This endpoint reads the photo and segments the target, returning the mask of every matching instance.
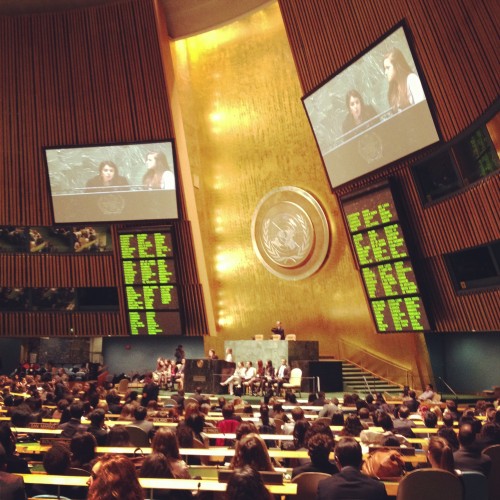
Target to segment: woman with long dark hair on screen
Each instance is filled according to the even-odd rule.
[[[92,193],[105,191],[107,187],[129,186],[127,178],[120,175],[118,167],[114,162],[106,160],[101,162],[99,165],[99,174],[96,176],[88,180],[86,184],[86,192]]]
[[[345,118],[342,127],[343,133],[345,134],[365,122],[376,116],[376,111],[371,105],[365,104],[364,100],[360,93],[357,90],[351,89],[346,94],[345,102],[348,113]]]
[[[394,113],[397,112],[409,106],[425,100],[425,96],[422,85],[418,76],[412,69],[399,49],[395,48],[384,56],[383,64],[384,68],[384,73],[389,83],[388,94],[388,102]]]
[[[146,162],[147,170],[143,177],[142,182],[146,189],[156,189],[171,190],[175,189],[175,178],[172,170],[167,160],[166,155],[162,152],[149,152],[146,157]]]

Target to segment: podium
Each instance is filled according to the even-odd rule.
[[[236,364],[228,361],[218,359],[214,360],[203,358],[197,359],[186,359],[186,364],[184,370],[184,391],[193,393],[196,387],[201,387],[203,393],[216,394],[220,392],[220,382],[234,372]]]

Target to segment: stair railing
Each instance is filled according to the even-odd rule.
[[[357,345],[351,343],[343,339],[339,339],[338,343],[339,349],[339,357],[355,365],[372,374],[393,384],[402,386],[407,385],[413,388],[413,374],[411,370],[370,352]]]

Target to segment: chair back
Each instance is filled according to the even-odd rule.
[[[272,336],[272,340],[278,341],[281,340],[281,335],[277,334],[273,334]]]
[[[174,399],[170,398],[165,398],[164,400],[163,398],[163,403],[164,407],[177,407],[178,405],[178,404]]]
[[[294,368],[291,370],[289,384],[292,386],[299,387],[301,386],[302,372],[303,371],[299,368]]]
[[[254,335],[254,340],[264,340],[264,335],[262,334],[258,334]]]
[[[331,477],[328,473],[310,472],[304,472],[292,478],[291,483],[297,483],[297,494],[293,499],[302,500],[308,500],[316,498],[317,494],[318,487],[318,483],[322,480]]]
[[[119,381],[117,389],[117,392],[121,394],[125,394],[127,392],[129,384],[129,380],[125,378]]]
[[[490,499],[498,498],[497,497],[500,490],[500,444],[487,447],[482,452],[491,458],[491,467],[490,472],[488,478],[489,485]]]
[[[67,471],[66,475],[75,476],[90,476],[90,472],[84,469],[75,467],[71,467],[67,469]]]
[[[428,468],[430,469],[419,469],[409,473],[401,479],[398,487],[397,500],[463,500],[463,486],[459,477],[447,471]]]
[[[488,500],[489,496],[488,481],[485,475],[479,472],[475,471],[463,471],[460,478],[464,487],[464,500]]]
[[[286,334],[285,339],[285,340],[290,341],[296,341],[296,334]]]
[[[148,433],[141,428],[133,425],[127,425],[126,429],[129,435],[130,441],[133,446],[140,447],[150,447],[150,442],[149,438]]]

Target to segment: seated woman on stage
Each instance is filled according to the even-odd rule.
[[[234,394],[234,386],[240,386],[245,377],[246,370],[244,362],[241,361],[237,363],[237,367],[234,373],[227,379],[219,384],[222,386],[229,386],[229,390],[230,396]]]

